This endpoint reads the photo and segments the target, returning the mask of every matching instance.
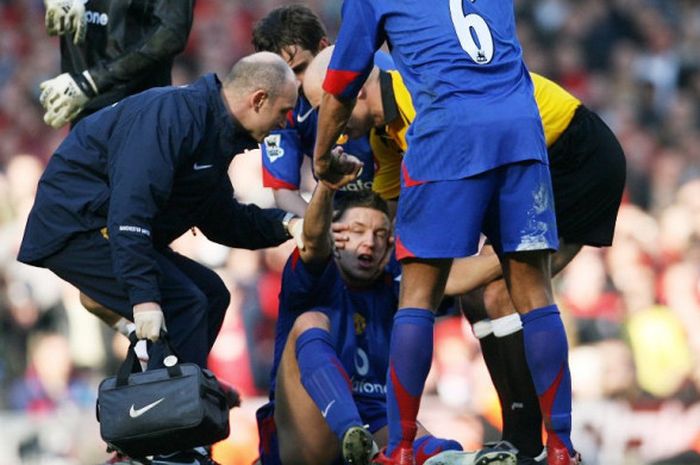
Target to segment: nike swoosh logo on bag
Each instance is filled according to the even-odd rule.
[[[301,114],[297,115],[297,122],[300,123],[304,122],[313,112],[314,110],[313,106],[312,108],[302,115]]]
[[[131,418],[137,418],[156,406],[157,405],[162,402],[165,398],[162,398],[158,400],[139,409],[135,409],[133,403],[130,409],[129,414]]]
[[[213,167],[213,164],[201,165],[200,166],[197,162],[193,165],[193,169],[196,171],[206,169]]]

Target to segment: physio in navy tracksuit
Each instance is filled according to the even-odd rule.
[[[40,180],[35,202],[28,220],[18,259],[29,264],[48,268],[96,302],[134,321],[138,338],[156,340],[162,327],[167,326],[171,342],[183,361],[204,365],[221,325],[230,297],[222,281],[213,271],[171,250],[168,243],[195,226],[212,241],[232,247],[253,249],[275,246],[287,240],[295,220],[279,210],[237,203],[227,171],[234,155],[256,146],[272,129],[282,127],[286,113],[293,108],[298,91],[292,71],[282,59],[272,53],[258,53],[238,61],[222,84],[212,73],[187,86],[154,88],[115,103],[80,122],[57,149]]]

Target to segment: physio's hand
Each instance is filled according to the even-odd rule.
[[[50,35],[68,35],[73,34],[73,42],[77,44],[84,41],[87,27],[87,20],[85,14],[84,0],[44,0],[46,9],[45,22],[46,31]]]
[[[159,304],[155,302],[146,302],[134,305],[133,310],[134,323],[136,327],[136,335],[138,339],[148,339],[155,342],[159,339],[161,330],[166,330],[165,322],[163,313]]]
[[[331,189],[338,190],[356,179],[361,174],[363,166],[363,162],[353,155],[344,153],[342,147],[338,146],[333,149],[328,156],[320,158],[314,161],[314,167],[315,173],[319,180]]]
[[[72,120],[80,113],[88,101],[98,93],[89,72],[85,71],[81,74],[64,73],[52,79],[40,83],[40,103],[45,109],[44,122],[54,128],[58,129]]]

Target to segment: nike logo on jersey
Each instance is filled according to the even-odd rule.
[[[193,166],[193,169],[196,171],[207,169],[213,167],[213,164],[200,165],[197,163],[196,162]]]
[[[314,109],[312,106],[306,113],[297,115],[297,121],[298,123],[302,123],[313,113]]]
[[[158,400],[143,407],[139,409],[135,409],[134,403],[130,408],[129,415],[132,418],[137,418],[153,408],[164,400],[166,398],[162,398]]]
[[[326,407],[322,412],[323,419],[324,417],[325,419],[330,409],[335,402],[335,400],[332,400]]]

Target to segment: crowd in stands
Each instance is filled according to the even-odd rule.
[[[627,185],[613,247],[606,249],[585,248],[554,282],[571,344],[571,364],[574,393],[574,436],[588,464],[648,463],[672,456],[700,458],[700,257],[700,2],[689,0],[516,0],[518,32],[529,68],[558,82],[603,117],[619,138],[627,157]],[[19,264],[15,259],[23,228],[43,166],[68,130],[53,130],[42,122],[38,83],[55,75],[59,68],[58,40],[45,36],[42,0],[0,0],[0,417],[21,413],[38,416],[82,409],[91,421],[97,382],[114,371],[126,349],[126,341],[81,308],[77,292],[48,271]],[[218,270],[233,294],[226,321],[208,362],[220,377],[240,388],[245,401],[265,394],[272,356],[280,273],[293,244],[263,251],[230,250],[207,242],[201,234],[189,233],[174,243],[178,250]],[[453,316],[437,324],[435,358],[427,389],[434,395],[425,401],[457,413],[448,420],[436,418],[434,432],[459,430],[465,447],[478,447],[481,442],[497,436],[498,421],[497,401],[475,339],[465,321]],[[188,47],[175,63],[173,83],[185,84],[205,72],[224,74],[237,59],[253,50],[250,41],[253,23],[281,0],[198,0]],[[230,171],[240,200],[272,206],[272,194],[261,188],[260,152],[251,151],[236,158]],[[340,18],[340,0],[314,0],[305,2],[322,16],[333,38]],[[229,457],[254,456],[255,436],[234,424],[232,438],[240,433],[251,444],[229,450]],[[51,449],[60,457],[78,457],[75,447]],[[681,429],[672,426],[674,418],[687,426]],[[308,192],[314,184],[311,178],[303,184]],[[236,422],[254,421],[237,417]]]

